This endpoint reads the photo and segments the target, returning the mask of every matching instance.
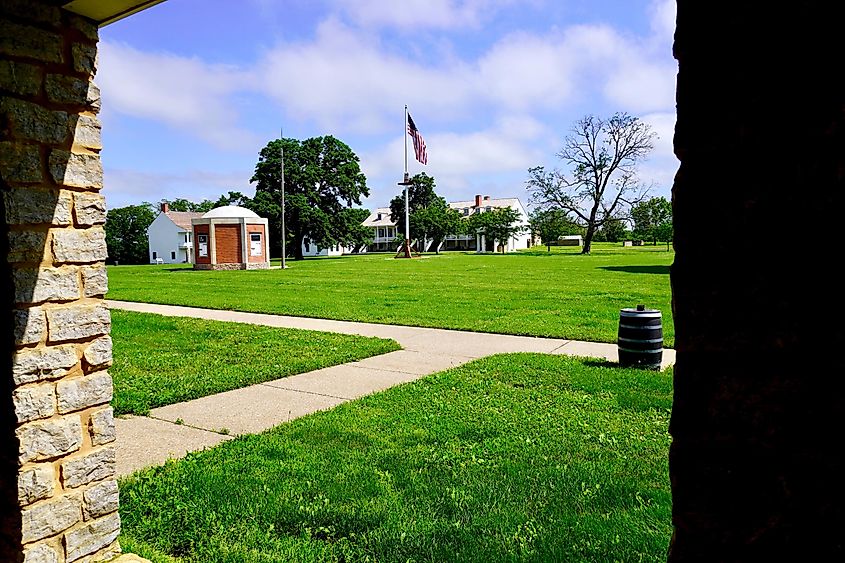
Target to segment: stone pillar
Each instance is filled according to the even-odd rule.
[[[681,163],[673,189],[676,258],[671,271],[677,355],[670,461],[675,531],[669,561],[833,561],[843,557],[842,527],[845,508],[842,421],[845,410],[845,324],[841,308],[844,283],[833,269],[841,263],[845,198],[845,94],[841,84],[843,6],[833,2],[725,4],[680,0],[674,50],[679,63],[675,151]]]
[[[0,276],[3,303],[0,319],[4,364],[0,404],[0,462],[0,510],[4,519],[0,528],[0,561],[33,563],[95,561],[117,554],[120,524],[115,473],[114,426],[111,407],[112,381],[107,370],[111,363],[110,316],[102,298],[107,290],[104,198],[99,194],[102,184],[100,125],[96,116],[100,106],[99,90],[92,81],[96,66],[98,32],[95,24],[55,7],[61,2],[5,0],[0,5],[0,210],[2,217]]]

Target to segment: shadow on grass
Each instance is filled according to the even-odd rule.
[[[641,274],[647,274],[668,275],[670,272],[670,266],[666,265],[632,265],[628,266],[601,266],[598,268],[609,271]]]

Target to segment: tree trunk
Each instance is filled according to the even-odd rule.
[[[584,242],[581,254],[590,254],[592,241],[595,233],[595,229],[592,224],[588,226],[585,236]]]
[[[303,247],[303,243],[304,235],[298,234],[294,237],[295,246],[294,251],[294,257],[296,260],[300,260],[304,259],[302,245]]]

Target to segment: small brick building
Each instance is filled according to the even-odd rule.
[[[210,211],[199,218],[192,219],[194,242],[195,269],[214,270],[257,269],[269,269],[269,261],[268,220],[260,217],[252,211],[238,206],[223,206]]]

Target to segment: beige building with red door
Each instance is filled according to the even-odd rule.
[[[192,219],[194,250],[194,268],[206,270],[269,269],[269,259],[268,220],[260,217],[252,211],[238,206],[223,206],[210,211],[199,218]]]

